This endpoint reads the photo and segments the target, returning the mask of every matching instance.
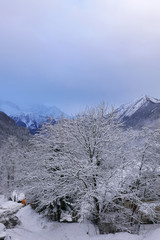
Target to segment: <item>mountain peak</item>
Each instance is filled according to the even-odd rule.
[[[158,124],[156,123],[160,123],[160,100],[149,96],[148,95],[144,95],[144,96],[130,104],[124,105],[117,109],[117,111],[119,118],[125,125],[125,126],[136,127],[136,126],[141,127],[146,125],[147,124],[151,125],[153,126]]]
[[[117,112],[118,112],[119,117],[122,118],[126,117],[130,117],[141,108],[144,106],[144,107],[148,105],[149,103],[153,103],[158,104],[160,103],[160,100],[147,95],[142,96],[140,99],[134,101],[133,103],[120,106],[120,107]]]

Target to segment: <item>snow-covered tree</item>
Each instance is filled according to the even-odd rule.
[[[39,180],[38,190],[39,188],[41,202],[39,206],[49,206],[53,203],[53,209],[55,205],[65,205],[61,208],[73,210],[73,217],[87,216],[98,224],[104,220],[104,213],[106,210],[107,203],[111,201],[112,197],[116,194],[117,188],[122,176],[121,172],[126,166],[126,159],[124,151],[127,140],[125,134],[116,119],[114,111],[108,113],[106,106],[103,104],[95,108],[89,109],[74,118],[68,119],[61,119],[56,125],[46,124],[41,132],[34,140],[34,144],[36,147],[36,155],[34,154],[34,159],[37,165],[37,171],[32,175],[36,175]],[[37,189],[36,183],[35,188]]]
[[[160,152],[160,131],[156,129],[151,129],[145,128],[140,131],[131,130],[127,133],[133,136],[130,146],[129,160],[128,163],[130,162],[125,170],[124,175],[123,181],[121,181],[121,193],[119,194],[119,198],[117,198],[119,206],[122,206],[122,211],[119,213],[125,213],[124,224],[128,228],[133,226],[137,226],[137,230],[136,228],[129,228],[134,231],[138,231],[141,223],[147,221],[157,222],[159,217],[159,213],[158,215],[150,202],[154,202],[156,204],[157,201],[159,201],[160,181],[160,170],[159,166]],[[128,222],[126,221],[128,218]]]
[[[24,185],[23,178],[24,180],[25,170],[25,152],[27,141],[22,142],[15,136],[11,136],[6,139],[1,146],[0,151],[0,192],[5,195],[9,197],[12,191],[16,189],[20,188]]]
[[[32,149],[29,155],[31,167],[30,172],[25,175],[28,177],[28,188],[29,192],[37,201],[37,210],[42,211],[48,215],[53,219],[60,220],[67,218],[69,213],[71,220],[76,220],[80,218],[87,217],[97,224],[103,232],[105,224],[111,224],[113,231],[119,230],[138,231],[138,228],[143,219],[143,212],[150,211],[150,219],[153,219],[155,213],[146,203],[146,201],[159,199],[159,148],[160,139],[159,130],[143,129],[143,131],[125,130],[118,122],[114,112],[107,112],[107,108],[103,104],[95,108],[89,109],[73,118],[67,119],[60,119],[56,125],[48,123],[44,125],[40,133],[33,137],[31,145]],[[137,225],[137,229],[132,227]]]

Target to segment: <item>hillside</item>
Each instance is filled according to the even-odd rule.
[[[16,136],[19,141],[21,142],[25,140],[25,139],[29,137],[29,133],[28,130],[22,127],[17,127],[13,119],[11,119],[8,115],[3,112],[0,112],[0,146],[1,146],[3,142],[7,140],[8,137],[12,136]]]

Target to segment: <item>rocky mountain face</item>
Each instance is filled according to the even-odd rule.
[[[157,99],[152,97],[146,96],[145,96],[132,103],[127,105],[123,105],[119,108],[116,111],[121,122],[123,122],[125,127],[132,127],[138,129],[139,129],[145,126],[156,128],[160,128],[160,100]]]
[[[29,130],[31,134],[35,134],[40,128],[44,122],[47,122],[51,120],[49,119],[53,119],[52,121],[53,123],[61,117],[64,116],[68,116],[62,112],[62,111],[55,107],[50,107],[43,105],[33,105],[22,109],[18,106],[12,103],[8,102],[0,101],[0,110],[4,112],[10,116],[15,122],[17,126],[25,127]]]

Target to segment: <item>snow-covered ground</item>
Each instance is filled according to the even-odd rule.
[[[1,196],[0,201],[0,216],[5,213],[5,214],[18,211],[16,215],[20,219],[21,224],[11,229],[6,229],[7,239],[5,240],[160,240],[160,226],[156,225],[147,225],[141,229],[140,235],[135,235],[127,233],[120,233],[104,235],[99,235],[97,229],[91,224],[87,222],[85,223],[65,223],[49,222],[44,218],[33,210],[32,210],[30,206],[22,207],[22,205],[14,202],[8,201]]]
[[[120,233],[104,235],[99,235],[97,231],[94,226],[88,223],[63,223],[49,222],[44,218],[40,215],[36,213],[32,210],[30,206],[27,206],[21,209],[20,209],[17,215],[21,222],[21,225],[17,226],[16,228],[7,230],[8,239],[15,240],[160,240],[160,228],[155,227],[151,229],[146,230],[142,230],[139,236],[137,235],[132,235],[128,233]]]

